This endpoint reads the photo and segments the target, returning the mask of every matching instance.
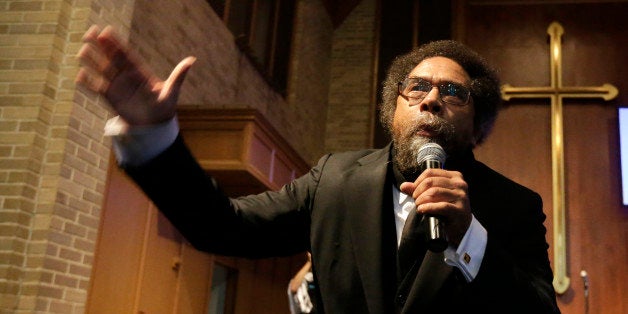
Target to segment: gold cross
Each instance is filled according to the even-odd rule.
[[[566,248],[565,203],[564,168],[563,143],[563,123],[562,102],[563,98],[602,98],[607,101],[616,97],[618,93],[617,87],[607,83],[601,86],[581,87],[568,87],[562,86],[561,69],[561,37],[565,31],[558,22],[552,22],[547,29],[550,39],[550,59],[551,85],[543,87],[513,87],[507,84],[502,85],[502,98],[507,101],[513,98],[551,98],[551,135],[553,199],[553,232],[554,254],[554,279],[553,284],[557,294],[562,294],[567,291],[571,280],[567,275]]]

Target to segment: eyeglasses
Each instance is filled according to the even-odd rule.
[[[439,97],[441,101],[447,104],[459,106],[464,106],[468,103],[470,96],[470,90],[467,88],[459,84],[451,82],[446,82],[435,84],[423,79],[415,77],[408,77],[403,81],[398,83],[398,93],[408,98],[409,98],[409,105],[417,105],[429,94],[434,87],[438,87]]]

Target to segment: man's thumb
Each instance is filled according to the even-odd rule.
[[[402,182],[400,186],[400,191],[406,194],[411,196],[413,194],[415,187],[413,182]]]
[[[196,60],[196,57],[190,56],[184,59],[177,65],[168,78],[164,83],[164,87],[160,96],[160,97],[166,97],[173,93],[178,95],[180,89],[189,70]]]

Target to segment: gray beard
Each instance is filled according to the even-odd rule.
[[[447,121],[439,117],[429,114],[421,114],[405,125],[399,126],[393,129],[393,143],[395,150],[395,154],[393,160],[398,169],[407,180],[413,180],[417,178],[420,173],[420,168],[417,159],[419,149],[426,143],[433,142],[442,146],[445,152],[449,153],[455,144],[453,142],[455,131],[454,125]],[[427,130],[436,135],[430,138],[421,136],[416,133],[422,130]]]

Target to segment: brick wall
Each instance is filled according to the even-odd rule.
[[[319,0],[303,0],[298,2],[293,44],[294,57],[291,61],[290,84],[287,99],[271,89],[246,56],[239,51],[230,32],[221,20],[204,0],[169,1],[165,0],[137,0],[134,13],[130,40],[134,47],[138,47],[144,59],[148,61],[158,75],[165,78],[171,70],[180,60],[189,55],[197,56],[197,61],[186,78],[179,104],[183,106],[197,106],[211,108],[254,108],[261,112],[298,152],[308,161],[316,161],[324,152],[322,139],[325,131],[324,124],[326,116],[328,82],[331,53],[331,40],[332,28],[331,21]]]
[[[290,130],[294,131],[292,143],[297,150],[309,147],[310,154],[304,155],[305,160],[314,164],[326,152],[324,147],[325,123],[327,115],[329,82],[333,28],[331,22],[321,2],[317,0],[299,1],[297,21],[295,28],[293,55],[289,85],[288,106],[269,108],[269,115],[272,122],[291,127],[282,130],[282,134]]]
[[[325,149],[331,152],[367,148],[372,146],[371,132],[375,109],[375,87],[372,79],[376,76],[374,68],[376,29],[376,0],[364,0],[355,8],[349,16],[334,32],[332,59],[327,126],[325,142]]]
[[[0,313],[84,313],[109,164],[110,142],[101,133],[109,114],[99,98],[75,86],[73,82],[78,66],[74,56],[80,47],[82,35],[90,24],[113,24],[120,32],[122,38],[130,41],[158,74],[164,78],[179,60],[190,54],[199,58],[187,78],[180,105],[219,107],[251,107],[260,110],[306,160],[315,161],[323,152],[324,127],[327,110],[327,94],[330,66],[332,25],[319,0],[302,0],[298,2],[294,50],[298,57],[292,60],[288,100],[271,90],[235,46],[230,34],[204,0],[169,1],[165,0],[67,0],[0,1]]]
[[[0,150],[0,279],[0,312],[5,313],[22,313],[45,312],[71,313],[83,311],[92,263],[108,160],[108,146],[102,136],[102,122],[106,114],[102,108],[95,106],[81,94],[77,94],[73,82],[77,67],[75,56],[90,15],[95,17],[98,10],[104,19],[107,14],[123,19],[132,2],[120,1],[106,10],[95,2],[87,1],[3,1],[0,5]]]

